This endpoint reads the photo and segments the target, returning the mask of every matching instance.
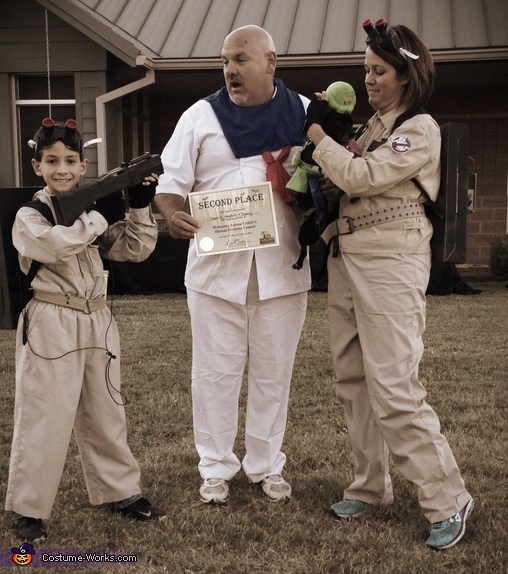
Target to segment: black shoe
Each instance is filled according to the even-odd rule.
[[[23,516],[13,520],[13,530],[18,537],[23,541],[30,542],[38,542],[44,540],[46,537],[47,533],[44,527],[42,520]]]
[[[152,521],[163,520],[166,516],[166,512],[159,508],[152,506],[150,502],[146,498],[142,497],[124,508],[118,508],[113,505],[112,508],[114,512],[130,518],[133,518],[140,521]]]

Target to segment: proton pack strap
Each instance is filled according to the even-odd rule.
[[[421,107],[408,109],[397,117],[390,131],[390,135],[407,120],[417,115],[426,114],[428,113]],[[432,201],[427,193],[418,181],[414,178],[411,180],[422,193],[427,200],[432,209],[436,212],[435,202]],[[367,127],[367,122],[357,129],[354,137],[355,141],[364,133]],[[440,218],[444,218],[441,212],[437,213]]]
[[[36,210],[51,223],[52,226],[55,226],[55,221],[52,212],[49,206],[39,200],[33,200],[26,203],[20,207],[28,207],[32,208]],[[32,281],[41,265],[40,262],[33,260],[28,273],[26,276],[25,283],[26,291],[28,291]]]
[[[390,135],[405,121],[416,115],[425,114],[427,113],[423,108],[419,107],[419,108],[410,109],[403,113],[397,117],[391,130]],[[411,180],[420,191],[427,201],[427,204],[435,213],[440,219],[444,219],[444,214],[437,207],[435,202],[431,199],[426,191],[420,183],[416,178],[412,178]]]
[[[28,207],[32,208],[36,210],[51,223],[53,227],[55,224],[55,220],[52,212],[49,206],[41,201],[37,199],[26,203],[20,207]]]
[[[405,121],[416,115],[424,114],[428,113],[424,109],[420,107],[415,109],[409,110],[398,116],[389,134],[391,134]],[[416,178],[412,178],[411,180],[420,191],[427,200],[427,204],[436,214],[440,219],[444,219],[444,214],[438,209],[435,202],[431,199],[426,191]]]
[[[415,108],[409,109],[404,112],[397,117],[390,131],[390,135],[403,123],[407,120],[417,115],[425,114],[427,113],[422,107]]]
[[[21,285],[21,300],[22,308],[24,309],[29,299],[28,294],[31,284],[42,264],[42,263],[33,259],[30,268]],[[52,211],[49,206],[39,200],[33,200],[22,205],[21,207],[29,207],[36,210],[54,226],[55,222]],[[28,337],[28,321],[27,314],[23,313],[23,344],[26,344]]]
[[[366,122],[358,128],[357,129],[354,135],[354,141],[358,141],[358,140],[363,133],[364,133],[367,128],[368,123]]]
[[[416,115],[425,114],[427,113],[422,107],[408,109],[397,117],[390,131],[390,135],[394,134],[393,133],[402,123]],[[368,122],[366,122],[357,129],[354,136],[354,141],[357,141],[367,128]]]
[[[41,262],[33,260],[31,264],[30,268],[25,278],[24,285],[25,283],[25,290],[28,291],[32,282],[36,275],[42,264]],[[26,302],[26,297],[25,299],[23,302]]]

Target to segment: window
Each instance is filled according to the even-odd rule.
[[[20,186],[34,186],[41,185],[41,179],[35,174],[31,165],[31,160],[33,156],[33,150],[27,143],[34,135],[44,118],[50,116],[49,107],[51,103],[51,117],[56,121],[65,121],[70,118],[75,118],[76,112],[75,103],[74,80],[73,76],[51,76],[51,100],[48,99],[48,81],[46,76],[19,76],[16,78],[15,93],[16,116],[18,139],[18,166]]]

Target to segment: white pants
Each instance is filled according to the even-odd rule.
[[[198,467],[202,478],[220,478],[231,480],[241,467],[252,482],[259,482],[266,476],[280,473],[285,463],[286,457],[281,448],[285,432],[290,385],[294,359],[306,312],[307,292],[259,301],[256,269],[253,263],[246,305],[241,305],[188,290],[187,297],[191,318],[193,342],[192,391],[195,444],[200,458]],[[246,454],[241,464],[233,450],[238,428],[238,402],[247,359],[248,363],[248,394],[246,416],[245,441]]]
[[[90,502],[95,505],[123,500],[140,493],[140,469],[127,444],[125,408],[112,400],[106,384],[106,371],[109,358],[105,351],[94,347],[104,347],[107,333],[107,349],[117,357],[111,360],[109,368],[110,391],[117,402],[123,399],[115,389],[120,390],[120,346],[117,326],[107,307],[89,314],[44,302],[31,301],[29,305],[30,321],[29,344],[22,345],[20,327],[17,333],[16,362],[16,388],[13,439],[5,509],[26,516],[45,519],[49,517],[61,478],[73,427],[80,453]],[[44,359],[34,353],[50,358],[64,355],[54,360]]]

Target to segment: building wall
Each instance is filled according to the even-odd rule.
[[[476,211],[468,216],[467,263],[487,265],[489,261],[490,245],[495,236],[507,234],[508,204],[508,103],[503,88],[487,90],[436,91],[427,108],[439,124],[450,122],[461,122],[467,124],[470,132],[470,171],[477,174],[476,203]],[[169,138],[182,112],[196,100],[180,98],[175,100],[168,97],[154,97],[152,105],[155,111],[152,117],[157,129],[152,130],[153,153],[159,153]],[[359,87],[357,108],[354,113],[355,121],[362,123],[370,117],[372,110],[365,105],[366,99]],[[282,71],[279,76],[285,76]]]
[[[467,263],[488,265],[491,241],[497,236],[505,235],[508,231],[508,102],[504,87],[490,87],[486,85],[481,88],[436,91],[428,108],[440,124],[446,122],[466,122],[470,132],[470,171],[477,174],[476,203],[476,211],[468,216],[467,255]],[[440,70],[438,65],[437,74]]]
[[[0,73],[0,133],[8,135],[3,140],[3,145],[0,145],[0,165],[2,166],[0,170],[0,187],[10,187],[15,184],[15,164],[14,149],[13,126],[13,120],[10,102],[11,101],[9,75],[6,73]],[[5,145],[8,141],[11,145]]]
[[[14,70],[18,73],[31,73],[46,72],[46,52],[45,11],[43,7],[33,0],[25,0],[7,1],[3,0],[0,5],[0,73],[10,73]],[[107,52],[101,47],[51,13],[48,12],[50,69],[54,74],[65,71],[106,70],[107,64]]]
[[[11,86],[11,78],[16,75],[26,75],[30,74],[47,75],[45,17],[44,8],[32,0],[16,0],[16,2],[2,2],[0,6],[0,102],[0,129],[2,134],[10,134],[10,140],[15,144],[16,140],[13,112],[14,101]],[[96,44],[49,12],[48,16],[50,73],[54,74],[73,73],[75,82],[76,117],[86,140],[96,137],[95,116],[95,98],[106,90],[107,51]],[[16,181],[16,168],[15,145],[2,145],[0,149],[0,162],[2,166],[0,173],[0,187],[12,187]],[[97,163],[96,152],[92,147],[86,155],[92,160],[88,173],[89,177],[97,176]]]
[[[96,109],[95,102],[97,97],[106,92],[106,74],[102,71],[84,72],[75,73],[76,104],[77,118],[85,142],[97,138],[96,117]],[[89,161],[89,167],[85,181],[98,176],[97,159],[97,145],[92,145],[86,148],[86,156]]]
[[[507,232],[508,114],[508,102],[503,88],[491,89],[484,85],[482,90],[461,90],[436,92],[428,109],[440,124],[448,121],[467,122],[470,130],[471,171],[478,173],[476,212],[469,216],[468,233],[467,262],[474,264],[488,264],[491,239]],[[140,74],[139,70],[127,70],[126,64],[111,65],[113,59],[107,51],[55,16],[49,13],[50,61],[51,73],[74,73],[75,83],[76,115],[86,141],[96,137],[96,120],[95,99],[109,90],[132,81],[132,74]],[[35,0],[18,0],[14,2],[1,2],[0,10],[0,133],[7,134],[14,140],[10,79],[12,74],[47,74],[44,10]],[[172,99],[169,94],[150,97],[150,121],[153,147],[150,151],[160,153],[182,111],[196,99],[185,96]],[[108,168],[116,166],[118,158],[122,158],[121,147],[125,138],[122,129],[122,102],[115,101],[107,105],[108,147]],[[0,145],[0,187],[15,186],[15,161],[13,145]],[[97,176],[97,146],[88,148],[86,153],[91,163],[87,179]],[[362,123],[370,111],[359,106],[357,120]],[[298,90],[294,77],[287,85]],[[305,74],[305,70],[299,70],[298,78]],[[325,85],[325,75],[320,73]]]
[[[490,244],[495,237],[504,235],[508,233],[507,224],[508,183],[507,179],[508,169],[508,117],[475,118],[470,121],[470,144],[471,156],[474,161],[472,170],[478,174],[476,212],[471,214],[468,227],[467,263],[489,264]]]

